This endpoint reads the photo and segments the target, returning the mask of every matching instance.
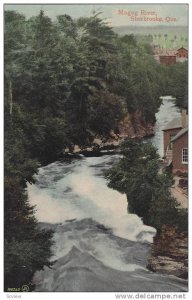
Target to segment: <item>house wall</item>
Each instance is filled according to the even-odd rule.
[[[182,63],[188,60],[188,58],[186,57],[178,57],[177,55],[176,60],[177,63]]]
[[[183,164],[182,161],[182,149],[184,148],[188,148],[188,134],[187,132],[184,134],[179,138],[173,142],[173,148],[172,152],[173,156],[173,162],[172,160],[173,166],[173,174],[175,174],[178,172],[187,173],[188,171],[188,164]]]
[[[160,62],[161,64],[165,65],[169,65],[176,64],[176,56],[159,56]]]
[[[188,56],[188,50],[184,48],[182,48],[177,51],[177,56],[180,57],[187,58]]]
[[[167,147],[170,141],[170,137],[172,137],[172,136],[177,134],[181,129],[181,127],[178,127],[180,128],[166,130],[163,132],[164,144],[164,157],[166,154]]]

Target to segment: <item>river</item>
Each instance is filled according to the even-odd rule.
[[[28,186],[29,199],[31,204],[36,206],[36,216],[42,228],[52,228],[54,232],[53,256],[51,259],[54,263],[52,268],[45,267],[44,270],[36,272],[34,279],[36,286],[36,291],[92,291],[122,291],[137,292],[141,291],[152,292],[168,292],[187,291],[187,282],[176,277],[152,273],[145,268],[156,230],[143,224],[142,220],[136,215],[127,213],[127,197],[114,190],[108,188],[103,172],[119,159],[119,155],[105,156],[75,159],[70,162],[57,161],[39,169],[35,184]],[[180,114],[170,101],[166,98],[157,114],[156,135],[150,140],[158,147],[160,155],[162,154],[162,128],[166,123]]]

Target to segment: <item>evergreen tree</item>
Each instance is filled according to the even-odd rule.
[[[111,130],[118,130],[118,123],[127,112],[132,113],[140,111],[145,122],[152,122],[161,102],[159,98],[164,87],[164,67],[157,64],[151,56],[149,45],[143,44],[139,45],[133,35],[121,37],[117,36],[106,22],[100,18],[100,14],[74,20],[69,15],[59,15],[55,23],[41,11],[38,15],[27,20],[24,16],[12,11],[5,11],[5,291],[9,287],[20,287],[24,284],[29,284],[33,288],[31,282],[34,272],[49,264],[49,258],[51,254],[51,232],[39,231],[34,214],[35,208],[28,203],[27,184],[33,183],[33,175],[37,172],[40,165],[48,163],[60,158],[64,148],[72,143],[78,143],[80,146],[91,142],[89,131],[108,136]],[[138,210],[131,193],[139,184],[142,188],[137,191],[139,197],[143,194],[147,200],[139,203],[147,212],[153,200],[153,190],[149,180],[155,181],[158,177],[156,173],[155,151],[151,148],[141,147],[135,144],[135,149],[141,157],[145,151],[152,157],[153,165],[148,165],[148,161],[143,160],[143,176],[149,176],[148,181],[142,181],[141,177],[132,176],[133,185],[129,184],[129,189],[125,179],[125,183],[117,181],[123,173],[118,170],[113,174],[117,180],[114,184],[123,192],[125,187],[128,195],[130,208],[134,211]],[[145,167],[152,171],[154,176],[146,174]],[[140,173],[138,165],[135,170],[130,164],[131,171]],[[181,98],[183,93],[175,89],[175,93]]]
[[[159,173],[159,166],[157,150],[152,144],[144,142],[141,140],[126,139],[121,148],[123,158],[105,174],[108,181],[108,186],[119,191],[119,192],[127,194],[128,206],[128,210],[130,213],[134,213],[143,218],[144,223],[160,229],[162,225],[167,224],[175,225],[181,227],[185,230],[187,230],[187,211],[178,209],[179,204],[176,201],[171,195],[170,189],[172,182],[170,175]]]

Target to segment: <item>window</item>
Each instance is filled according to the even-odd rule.
[[[183,148],[182,151],[182,162],[183,164],[187,164],[188,162],[188,148]]]

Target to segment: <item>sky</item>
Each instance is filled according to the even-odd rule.
[[[124,26],[128,25],[137,26],[172,25],[170,26],[188,25],[188,4],[86,4],[27,4],[7,4],[4,6],[5,10],[15,10],[18,12],[24,14],[28,18],[38,14],[41,9],[43,9],[46,15],[54,20],[57,15],[67,14],[74,18],[89,16],[91,15],[93,11],[102,12],[101,17],[106,18],[107,22],[113,27],[118,26]]]

